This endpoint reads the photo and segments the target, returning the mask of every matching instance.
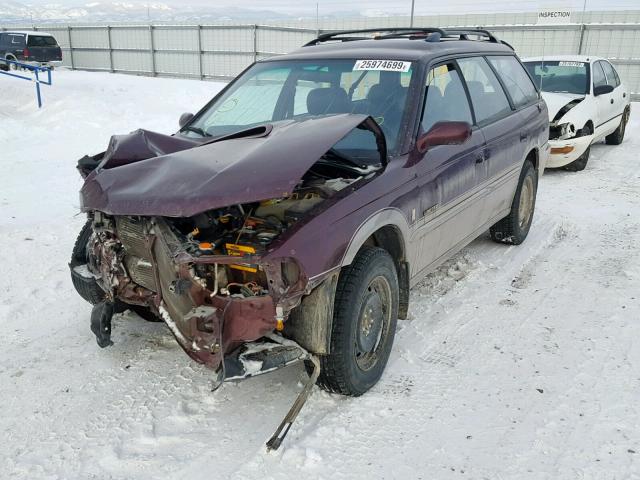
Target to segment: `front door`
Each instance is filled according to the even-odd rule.
[[[613,88],[611,95],[610,104],[612,107],[611,112],[613,125],[616,129],[619,124],[623,113],[627,103],[626,92],[623,91],[619,78],[612,65],[607,61],[600,61],[602,66],[607,80],[607,84]]]
[[[614,92],[601,94],[595,97],[598,118],[595,124],[595,137],[598,140],[612,132],[616,127],[615,121],[616,113],[615,107]],[[596,87],[607,85],[607,81],[601,61],[593,62],[592,69],[592,74],[594,94]]]
[[[414,225],[413,238],[415,257],[411,263],[413,275],[425,273],[434,267],[452,251],[481,225],[482,219],[479,214],[482,210],[484,201],[482,185],[486,177],[486,165],[484,161],[484,137],[481,129],[473,127],[471,138],[461,145],[441,145],[430,148],[416,164],[420,194]],[[436,123],[446,121],[462,121],[473,125],[473,118],[461,77],[454,61],[435,66],[427,75],[425,104],[421,125],[421,133],[427,133]]]

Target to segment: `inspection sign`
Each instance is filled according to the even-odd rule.
[[[566,24],[571,23],[572,10],[568,9],[541,9],[538,13],[537,20],[537,24]]]

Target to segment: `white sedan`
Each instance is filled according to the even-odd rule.
[[[549,144],[551,148],[546,167],[555,168],[562,167],[574,171],[579,171],[585,168],[588,161],[591,144],[605,138],[606,144],[615,145],[622,143],[630,112],[630,96],[614,67],[605,59],[587,56],[549,56],[523,59],[523,63],[540,89],[548,108],[550,124]]]

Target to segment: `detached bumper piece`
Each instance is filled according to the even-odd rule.
[[[276,335],[270,335],[261,342],[250,342],[243,345],[230,355],[224,358],[224,381],[239,380],[267,373],[301,361],[307,361],[314,367],[307,382],[281,423],[266,444],[268,450],[275,450],[279,448],[300,411],[308,399],[320,373],[320,364],[318,358],[308,352],[295,342]]]
[[[241,346],[234,352],[224,358],[225,381],[239,380],[267,373],[310,358],[309,353],[296,343],[275,335],[271,335],[262,342],[249,342]]]
[[[91,315],[91,330],[96,337],[97,344],[102,348],[103,348],[113,345],[111,338],[111,321],[114,313],[114,306],[113,302],[103,301],[93,307]]]

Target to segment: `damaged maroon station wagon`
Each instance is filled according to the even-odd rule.
[[[81,191],[81,208],[89,217],[75,245],[70,266],[76,291],[92,304],[91,327],[101,348],[111,344],[111,320],[114,313],[131,309],[148,319],[162,319],[190,358],[217,372],[217,383],[249,377],[303,361],[311,378],[268,446],[277,448],[315,383],[329,391],[356,396],[367,392],[379,379],[390,355],[397,319],[407,318],[410,287],[487,229],[495,241],[516,245],[525,240],[533,217],[538,180],[547,155],[548,120],[545,103],[512,49],[487,31],[422,28],[338,32],[323,35],[293,53],[254,63],[195,115],[183,114],[179,132],[170,136],[142,130],[112,138],[106,152],[79,160],[78,168],[86,179]]]

